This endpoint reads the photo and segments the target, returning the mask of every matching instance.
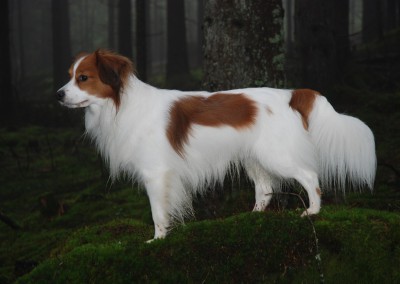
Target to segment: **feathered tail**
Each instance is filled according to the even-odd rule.
[[[375,145],[373,133],[367,125],[357,118],[337,113],[325,97],[318,95],[315,99],[312,110],[308,118],[308,130],[317,149],[319,164],[319,174],[322,185],[325,190],[334,189],[345,190],[347,185],[351,185],[354,188],[368,187],[372,190],[373,188],[376,170],[376,162]]]

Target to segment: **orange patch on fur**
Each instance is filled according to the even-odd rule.
[[[254,124],[257,111],[255,103],[243,94],[234,94],[216,93],[209,97],[195,96],[190,96],[184,97],[174,103],[170,110],[170,119],[166,134],[171,145],[180,156],[183,156],[183,152],[184,144],[188,142],[190,132],[192,124],[197,124],[205,126],[215,127],[227,125],[237,129],[249,127]]]
[[[323,195],[322,194],[322,192],[320,188],[316,188],[316,191],[319,196]]]
[[[75,79],[80,89],[81,89],[95,96],[102,98],[111,98],[114,102],[118,111],[120,103],[121,92],[128,79],[130,74],[133,73],[133,69],[132,62],[127,58],[105,50],[97,50],[97,51],[86,56],[79,64],[75,73]],[[87,80],[83,81],[79,80],[81,75],[87,76]],[[72,75],[72,70],[70,67],[70,72]]]
[[[80,89],[81,89],[92,95],[97,96],[103,98],[113,98],[114,96],[112,88],[108,85],[103,83],[100,78],[96,62],[96,58],[94,54],[90,54],[85,58],[81,61],[75,73],[75,78],[76,82]],[[80,81],[79,78],[82,75],[89,77],[86,81]]]
[[[302,118],[303,127],[307,130],[308,128],[308,121],[309,115],[312,111],[314,102],[317,96],[321,94],[313,90],[309,89],[298,89],[292,91],[292,96],[289,105],[292,109],[297,111],[301,114]]]

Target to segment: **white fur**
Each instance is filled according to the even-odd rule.
[[[155,229],[154,239],[165,237],[173,219],[183,220],[185,216],[192,214],[192,196],[217,182],[222,182],[227,172],[240,165],[245,168],[249,176],[255,182],[256,198],[254,210],[263,211],[269,203],[273,190],[280,180],[295,179],[305,188],[309,196],[310,206],[303,214],[317,214],[320,209],[320,197],[317,191],[319,187],[318,174],[327,185],[337,179],[337,185],[343,186],[346,178],[359,185],[365,184],[372,187],[375,173],[375,162],[374,140],[370,130],[361,122],[353,118],[337,114],[323,96],[317,100],[310,118],[310,133],[304,129],[300,115],[289,107],[292,91],[267,88],[253,88],[229,91],[228,93],[242,93],[255,102],[258,110],[255,124],[250,128],[236,129],[228,126],[216,127],[193,125],[185,151],[184,158],[177,154],[171,146],[166,135],[170,109],[173,103],[184,96],[193,95],[210,96],[208,92],[183,92],[172,90],[161,90],[145,84],[132,75],[124,88],[118,113],[112,100],[92,96],[79,89],[73,79],[61,89],[66,92],[65,105],[69,107],[86,106],[85,119],[86,130],[109,165],[111,178],[115,179],[122,173],[144,184],[150,200]]]
[[[374,137],[370,129],[361,121],[354,117],[337,113],[325,98],[320,95],[317,99],[310,117],[309,130],[312,139],[316,147],[319,156],[318,165],[320,172],[320,179],[324,187],[328,189],[330,188],[337,189],[344,191],[347,183],[356,188],[366,186],[373,190],[376,168],[376,161]]]

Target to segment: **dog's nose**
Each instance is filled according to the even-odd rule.
[[[56,96],[59,101],[63,100],[64,96],[65,98],[65,94],[64,90],[59,90],[58,92],[57,90]]]

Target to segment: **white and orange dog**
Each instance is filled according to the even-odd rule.
[[[79,56],[69,70],[71,80],[57,92],[57,98],[62,105],[71,108],[85,107],[85,122],[86,130],[109,165],[111,179],[122,173],[138,180],[145,186],[150,201],[155,230],[154,238],[165,238],[173,219],[182,220],[185,216],[192,213],[192,197],[218,182],[222,182],[227,172],[233,168],[242,166],[255,185],[255,211],[263,211],[269,203],[274,190],[279,190],[280,183],[285,180],[296,180],[307,192],[309,199],[309,207],[302,215],[319,213],[321,204],[320,182],[327,187],[344,189],[346,185],[373,188],[376,168],[376,160],[374,138],[370,129],[357,118],[337,113],[324,97],[317,92],[308,89],[286,90],[267,88],[247,88],[213,93],[205,92],[185,92],[174,90],[161,90],[141,82],[134,74],[132,63],[129,59],[106,50],[98,50],[93,53]]]

